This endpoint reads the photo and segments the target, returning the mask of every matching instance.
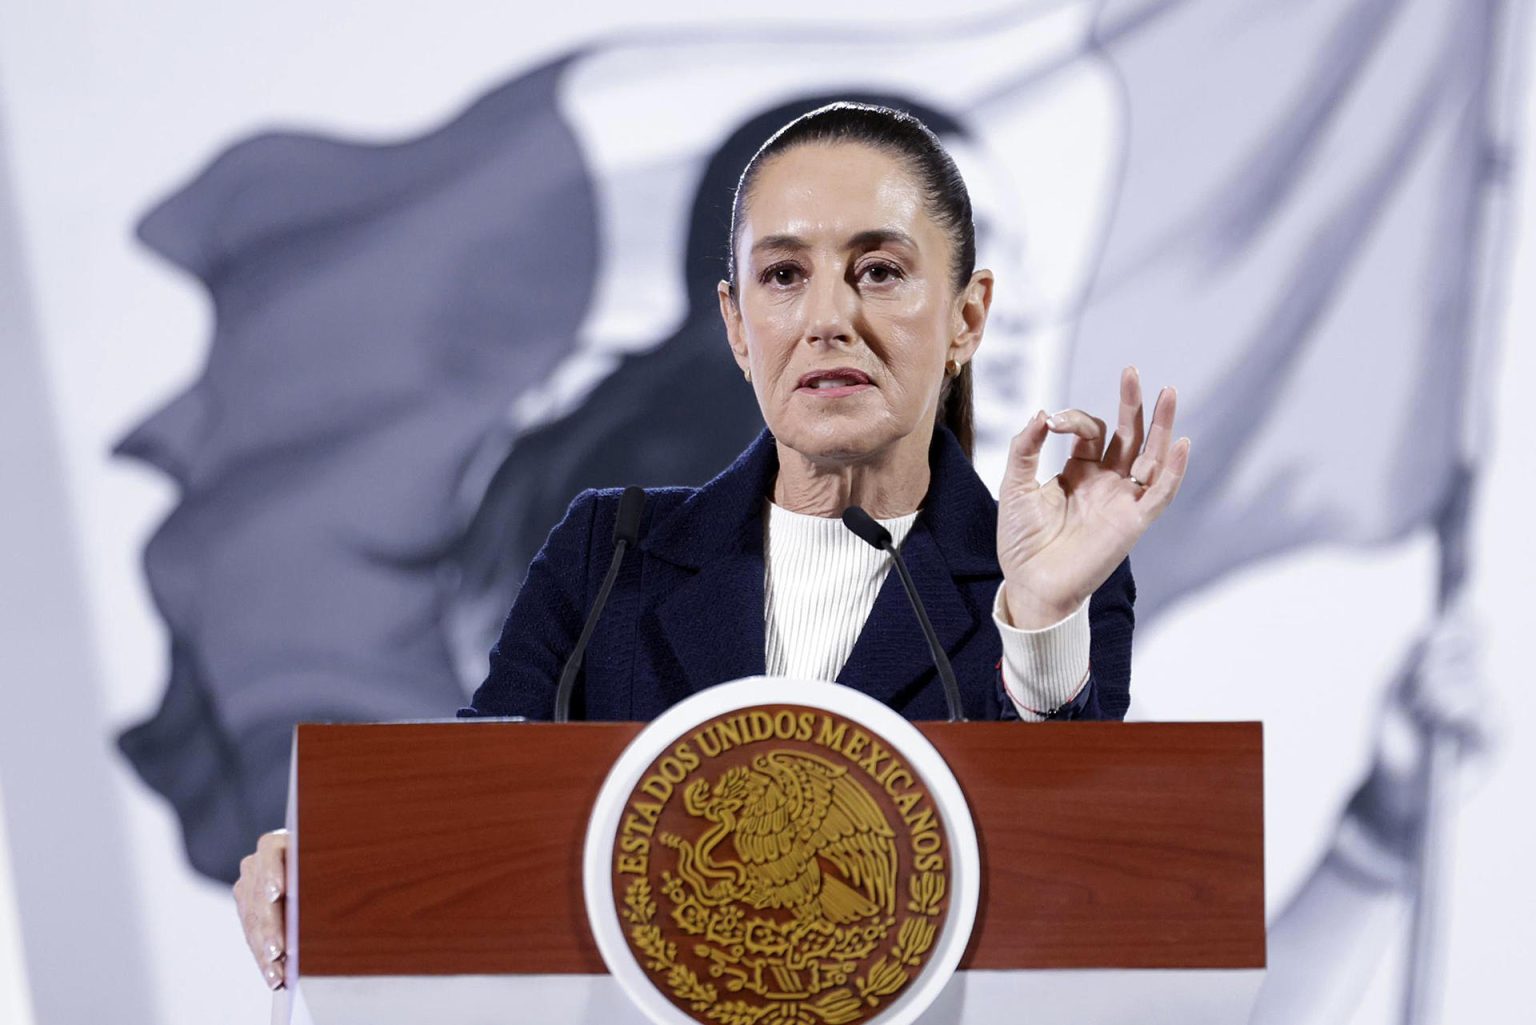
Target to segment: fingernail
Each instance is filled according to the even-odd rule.
[[[269,967],[264,973],[267,983],[271,989],[277,989],[281,985],[282,979],[281,972],[275,967]]]
[[[264,951],[266,960],[270,963],[276,962],[279,959],[283,952],[282,948],[275,942],[269,942],[266,946]]]
[[[282,891],[280,887],[273,883],[269,883],[265,890],[265,894],[266,898],[269,903],[274,903],[280,899],[282,895]]]
[[[1053,428],[1059,428],[1061,425],[1061,418],[1059,414],[1049,416],[1046,421],[1048,425]]]

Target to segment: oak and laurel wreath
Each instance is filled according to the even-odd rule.
[[[907,911],[912,913],[902,919],[894,945],[853,982],[857,998],[844,987],[827,993],[819,1001],[798,1005],[825,1025],[846,1025],[865,1014],[864,1005],[874,1009],[885,998],[899,991],[907,982],[936,938],[936,921],[946,888],[945,876],[935,872],[921,872],[910,877]],[[758,1025],[773,1014],[767,1025],[788,1025],[792,1022],[812,1022],[798,1012],[792,1020],[781,1017],[785,1009],[771,1005],[754,1005],[739,999],[720,1004],[716,987],[702,981],[694,971],[676,960],[676,944],[665,940],[655,921],[657,909],[648,879],[632,880],[625,893],[623,916],[630,924],[629,937],[651,971],[665,974],[667,985],[676,999],[688,1005],[691,1010],[720,1025]]]
[[[688,1003],[692,1010],[700,1011],[717,1001],[715,986],[703,983],[693,971],[676,960],[676,944],[665,940],[654,920],[657,909],[647,880],[639,879],[632,882],[626,891],[623,915],[631,924],[630,937],[636,948],[647,958],[646,966],[653,971],[666,973],[668,986],[677,998]]]
[[[922,957],[932,944],[937,930],[933,918],[937,916],[945,888],[945,877],[933,871],[914,874],[909,882],[911,897],[905,908],[914,914],[904,919],[898,931],[897,940],[890,953],[882,957],[871,966],[867,974],[855,980],[854,984],[860,995],[871,1007],[878,1006],[880,999],[898,991],[907,981],[910,975],[908,969],[920,967]]]

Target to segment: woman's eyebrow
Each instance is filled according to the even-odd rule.
[[[800,251],[809,248],[808,243],[799,236],[791,234],[772,234],[761,237],[752,247],[752,253],[757,254],[769,251]]]
[[[916,241],[907,233],[897,228],[865,229],[851,236],[843,248],[851,250],[867,250],[893,244],[917,249]],[[791,234],[771,234],[761,238],[752,247],[752,252],[756,254],[768,251],[801,251],[809,248],[809,243],[799,236]]]
[[[846,248],[863,250],[882,247],[892,244],[903,246],[913,249],[917,248],[915,240],[907,233],[895,228],[870,229],[857,233],[850,238]]]

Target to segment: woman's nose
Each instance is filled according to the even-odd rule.
[[[821,273],[812,278],[806,293],[804,341],[813,345],[824,344],[828,345],[845,344],[854,340],[853,322],[857,300],[856,290],[834,273]]]

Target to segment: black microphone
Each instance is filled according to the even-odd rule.
[[[645,500],[645,492],[640,487],[630,486],[623,491],[617,510],[613,532],[614,550],[608,570],[582,631],[572,652],[566,662],[558,683],[554,704],[554,722],[564,723],[569,721],[569,711],[574,681],[581,664],[585,650],[614,584],[624,556],[628,548],[637,542]]]
[[[889,532],[859,506],[853,505],[845,509],[841,517],[845,526],[867,543],[880,550],[889,552],[926,638],[944,688],[951,723],[965,721],[959,688],[946,654],[940,644],[912,579],[902,557]]]

